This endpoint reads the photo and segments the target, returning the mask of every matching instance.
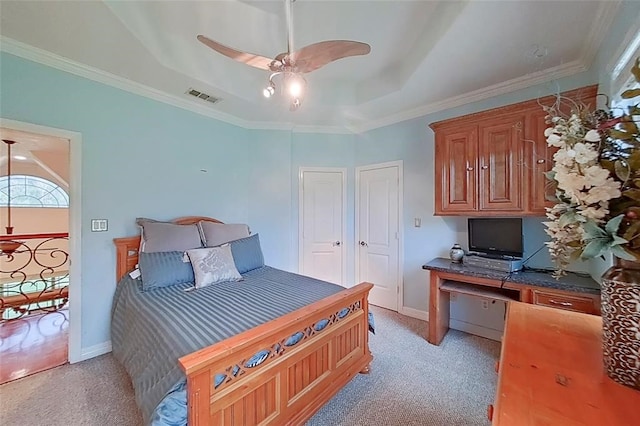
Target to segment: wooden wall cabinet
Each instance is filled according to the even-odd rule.
[[[545,120],[546,114],[540,105],[552,105],[558,98],[551,96],[430,124],[435,133],[435,215],[487,216],[544,216],[546,207],[553,204],[547,199],[553,196],[554,190],[544,175],[552,167],[554,151],[547,146],[544,132],[547,127]],[[562,96],[594,106],[597,86],[590,86],[561,94]]]
[[[478,147],[477,130],[475,126],[464,128],[454,129],[440,135],[441,142],[439,145],[440,149],[436,149],[436,187],[441,189],[442,197],[436,199],[436,203],[440,202],[440,209],[451,212],[464,212],[477,210],[478,203],[477,190],[477,172],[478,164],[477,153]]]

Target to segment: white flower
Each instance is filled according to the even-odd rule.
[[[598,131],[592,129],[587,132],[584,138],[586,141],[591,142],[600,142],[601,139]]]
[[[545,137],[549,137],[553,132],[554,134],[555,129],[554,127],[550,127],[545,129],[544,134]]]
[[[580,215],[581,215],[588,219],[592,219],[597,222],[601,221],[608,213],[608,209],[603,208],[599,207],[590,206],[585,208],[580,207]]]
[[[596,204],[606,200],[607,201],[621,196],[620,187],[620,182],[615,181],[609,177],[602,185],[596,187],[592,187],[584,198],[584,202],[587,204]]]
[[[587,181],[588,185],[593,186],[599,186],[604,185],[606,181],[609,176],[609,171],[605,169],[598,165],[594,165],[586,168],[583,172]]]
[[[574,203],[580,203],[581,195],[581,191],[586,187],[586,177],[574,171],[567,173],[563,171],[557,171],[555,178],[557,182],[557,187],[563,191]]]
[[[558,134],[552,133],[547,138],[547,142],[549,146],[562,147],[564,146],[564,143],[561,138]]]
[[[561,165],[565,167],[573,167],[574,161],[574,156],[570,156],[567,149],[560,149],[554,154],[553,158],[555,163]]]
[[[575,152],[575,161],[580,164],[586,164],[597,159],[598,153],[591,145],[580,142],[573,145],[573,149]]]

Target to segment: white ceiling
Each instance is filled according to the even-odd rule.
[[[69,140],[57,137],[0,127],[0,140],[11,140],[15,142],[11,147],[13,174],[20,174],[35,167],[42,170],[52,177],[60,184],[68,188],[69,156]],[[7,174],[8,152],[6,143],[0,143],[0,175]]]
[[[334,1],[297,0],[293,5],[294,46],[300,47],[323,40],[348,39],[370,43],[371,54],[339,60],[307,75],[308,87],[304,103],[298,111],[291,112],[282,98],[265,99],[261,94],[270,73],[234,61],[207,48],[196,40],[198,33],[237,49],[272,57],[286,50],[286,25],[283,1],[227,1],[4,1],[0,2],[0,31],[4,45],[30,46],[66,58],[66,63],[80,64],[117,80],[133,82],[138,92],[159,93],[178,104],[230,122],[254,128],[323,126],[361,130],[387,124],[588,69],[619,2],[615,1]],[[184,94],[190,87],[224,99],[215,105]],[[548,53],[539,57],[534,53],[536,45]]]

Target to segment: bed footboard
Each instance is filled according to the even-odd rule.
[[[372,358],[368,345],[368,294],[373,284],[363,283],[211,346],[183,357],[179,361],[187,376],[188,398],[188,420],[190,426],[215,425],[268,425],[302,424],[308,419],[359,372],[367,372]]]

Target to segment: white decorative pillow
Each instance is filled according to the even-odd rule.
[[[229,245],[223,245],[225,246],[187,250],[186,252],[191,262],[193,268],[195,279],[195,288],[201,288],[213,284],[231,281],[240,281],[242,278],[235,265],[231,250]]]

